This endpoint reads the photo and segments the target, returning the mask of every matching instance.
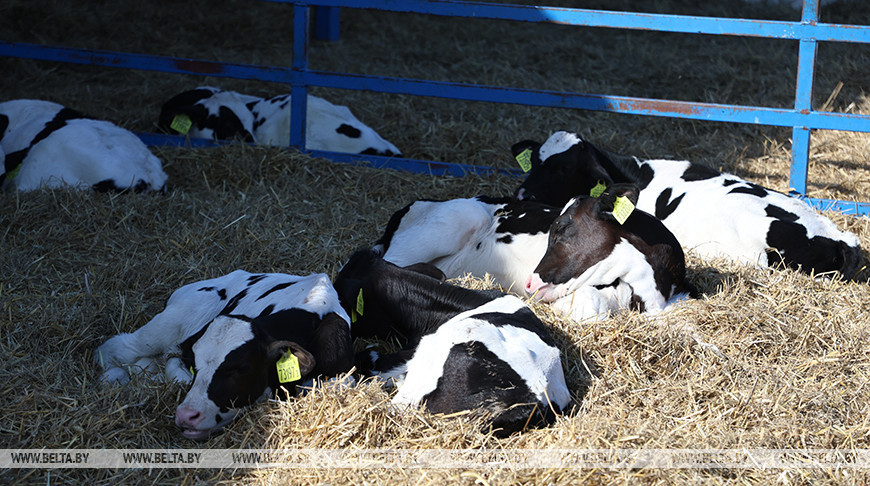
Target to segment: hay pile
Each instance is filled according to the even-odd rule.
[[[300,448],[499,449],[598,448],[870,448],[868,373],[868,285],[860,282],[816,281],[790,271],[760,270],[688,258],[690,276],[706,296],[658,320],[626,312],[600,323],[578,326],[536,307],[561,346],[575,407],[552,427],[500,440],[481,434],[468,417],[444,418],[420,412],[397,416],[388,409],[389,393],[367,383],[353,389],[325,388],[286,403],[264,403],[248,411],[224,433],[201,445],[182,438],[171,419],[186,390],[176,385],[138,381],[122,388],[100,388],[91,351],[110,335],[136,329],[161,310],[168,295],[181,285],[234,270],[335,273],[345,257],[378,237],[391,213],[413,199],[509,194],[518,181],[502,177],[437,178],[340,165],[274,149],[233,146],[216,149],[155,149],[171,179],[168,195],[110,195],[63,191],[0,194],[0,356],[0,439],[6,448]],[[774,41],[705,38],[485,22],[345,11],[340,43],[313,42],[314,68],[654,97],[785,106],[793,90],[794,44]],[[771,187],[786,190],[789,132],[781,129],[738,126],[324,90],[313,92],[350,105],[359,117],[413,157],[511,167],[508,146],[565,127],[610,148],[643,156],[687,158],[734,172]],[[289,8],[265,2],[187,0],[182,2],[72,2],[11,0],[0,5],[0,29],[7,39],[253,63],[289,64]],[[639,482],[650,483],[864,483],[865,472],[847,470],[416,470],[154,470],[2,470],[0,481],[95,483],[416,483],[457,482],[553,484]],[[152,130],[162,100],[198,84],[212,84],[260,95],[284,93],[286,86],[2,59],[1,98],[42,98],[57,101],[137,130]],[[868,200],[870,136],[822,131],[814,135],[810,188],[814,196]],[[841,81],[845,84],[829,105],[834,111],[870,113],[866,75],[870,62],[866,48],[823,45],[817,93],[821,105]],[[794,13],[737,4],[702,6],[676,0],[653,3],[623,0],[555,3],[581,7],[794,19]],[[870,23],[870,4],[825,9],[824,21]],[[870,248],[869,219],[831,215],[837,224],[858,234],[864,248]]]

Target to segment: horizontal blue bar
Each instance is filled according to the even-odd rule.
[[[870,115],[863,115],[813,111],[805,112],[789,109],[664,100],[603,95],[496,87],[479,85],[374,76],[356,74],[307,71],[300,74],[305,84],[333,88],[458,99],[464,100],[615,112],[629,114],[663,116],[677,118],[791,127],[802,126],[818,129],[844,130],[860,132],[870,132]]]
[[[173,73],[248,79],[282,83],[290,83],[292,76],[291,68],[237,64],[182,58],[99,50],[56,47],[25,43],[17,43],[0,40],[0,56],[16,57],[70,63]]]
[[[870,203],[858,202],[853,202],[838,200],[812,198],[796,194],[791,195],[806,202],[811,206],[821,211],[838,211],[846,215],[855,215],[857,216],[870,215]]]
[[[53,47],[0,41],[0,55],[113,67],[258,80],[334,88],[490,102],[614,112],[630,114],[662,116],[690,119],[791,127],[802,126],[810,128],[870,132],[870,115],[863,115],[812,111],[806,112],[786,109],[665,100],[510,88],[353,74],[312,71],[296,72],[289,68],[234,64],[169,57],[105,51]]]
[[[311,0],[300,2],[289,0],[267,0],[279,3],[290,3],[307,5],[374,9],[394,12],[428,14],[434,15],[548,23],[564,25],[659,31],[677,33],[745,36],[784,39],[809,39],[824,41],[870,43],[870,26],[862,26],[765,20],[691,16],[548,7],[447,0],[356,0],[350,1],[328,0]]]

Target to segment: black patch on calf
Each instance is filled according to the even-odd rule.
[[[753,195],[759,197],[765,197],[769,193],[768,190],[758,185],[753,183],[745,182],[748,187],[737,187],[729,191],[728,194],[734,194],[743,193]]]
[[[860,262],[860,250],[850,247],[846,243],[821,236],[807,237],[806,228],[799,224],[787,221],[776,220],[771,223],[766,240],[771,249],[768,250],[768,265],[774,267],[783,264],[792,269],[800,268],[805,272],[821,273],[835,271],[840,271],[847,278],[852,277]]]
[[[498,430],[495,435],[504,436],[522,430],[526,423],[536,425],[548,421],[542,417],[533,417],[529,420],[529,411],[524,407],[511,407],[515,404],[536,404],[537,400],[518,373],[480,342],[473,341],[457,344],[452,347],[444,364],[436,389],[424,397],[424,402],[429,410],[435,413],[449,413],[461,410],[480,410],[492,414],[492,427]]]
[[[739,183],[741,181],[731,179],[727,179],[723,181],[723,186],[726,187]]]
[[[380,150],[370,147],[360,152],[360,154],[367,155],[377,155],[390,157],[400,155],[389,150]]]
[[[717,171],[709,167],[698,164],[690,164],[683,174],[682,179],[686,181],[696,181],[705,180],[717,177],[721,174]]]
[[[512,235],[508,234],[501,237],[497,238],[496,242],[500,242],[506,244],[510,244],[512,241]]]
[[[248,289],[246,288],[241,291],[230,299],[225,306],[223,310],[218,315],[228,315],[232,313],[238,305],[243,298],[247,295]]]
[[[552,206],[534,201],[509,201],[496,214],[498,220],[497,233],[506,234],[532,234],[547,233],[553,221],[558,217],[558,213],[554,211]],[[479,197],[478,199],[488,204],[497,204],[498,199],[490,199]],[[509,238],[505,243],[511,243]],[[500,237],[498,241],[503,241]]]
[[[205,123],[205,127],[214,129],[215,138],[219,140],[229,140],[238,137],[244,141],[250,143],[254,142],[253,135],[247,131],[237,115],[230,109],[225,106],[221,106],[217,116],[209,116]]]
[[[350,138],[361,138],[361,131],[355,127],[347,124],[341,124],[335,131],[339,134],[346,136]]]
[[[783,221],[790,222],[796,222],[799,218],[798,216],[779,207],[771,204],[765,207],[765,212],[767,216]]]
[[[75,110],[67,108],[61,108],[52,119],[45,124],[42,130],[36,134],[27,147],[5,155],[4,170],[8,174],[19,166],[27,156],[31,148],[38,143],[46,138],[54,132],[65,126],[69,120],[78,119],[88,119],[91,118]],[[104,192],[118,190],[113,181],[107,180],[99,183],[93,186],[96,191]],[[5,130],[4,126],[4,130],[0,130],[0,139]],[[0,181],[6,178],[4,173]],[[3,116],[6,120],[8,126],[8,117]]]
[[[258,301],[266,297],[272,293],[286,288],[291,286],[296,282],[283,282],[285,283],[278,284],[274,286],[255,299]]]
[[[275,304],[271,304],[264,308],[263,311],[256,317],[262,317],[273,313],[275,308]]]
[[[543,324],[529,307],[524,307],[511,314],[500,312],[493,312],[477,314],[472,315],[471,318],[483,320],[497,327],[509,326],[524,329],[535,334],[545,343],[549,346],[556,347],[556,343],[545,329]]]
[[[659,220],[663,220],[672,214],[676,210],[685,194],[685,193],[672,200],[670,200],[672,193],[672,189],[667,187],[659,196],[656,200],[655,207],[655,215]]]
[[[257,275],[252,275],[248,277],[248,286],[251,286],[266,278],[266,274],[255,274]]]
[[[219,289],[217,292],[217,294],[221,300],[226,300],[227,298],[227,296],[226,289]]]
[[[0,140],[2,140],[4,136],[5,132],[8,127],[9,123],[9,119],[7,115],[1,114],[0,115]]]

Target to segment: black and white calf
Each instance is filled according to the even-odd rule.
[[[281,95],[266,99],[210,87],[200,87],[178,94],[163,104],[158,124],[165,132],[185,134],[195,138],[218,140],[241,139],[247,142],[278,146],[289,146],[291,95]],[[402,155],[397,148],[355,117],[347,106],[335,105],[322,98],[309,95],[306,120],[306,149],[389,156]]]
[[[629,184],[615,184],[598,197],[578,196],[569,201],[550,229],[547,251],[525,284],[526,294],[551,304],[554,309],[579,321],[598,315],[602,311],[599,297],[607,292],[615,294],[611,302],[631,302],[631,307],[643,312],[657,312],[665,309],[669,304],[697,294],[696,288],[687,281],[684,254],[674,235],[657,219],[645,212],[634,208],[638,192],[637,187]]]
[[[520,200],[531,199],[560,206],[576,195],[588,195],[593,189],[620,183],[633,183],[641,188],[636,208],[649,212],[662,221],[684,247],[702,257],[726,257],[747,263],[768,266],[781,264],[815,274],[837,271],[847,278],[855,277],[862,260],[858,239],[854,234],[840,230],[828,219],[803,202],[729,174],[685,161],[659,160],[641,161],[635,157],[621,156],[598,148],[574,134],[562,131],[554,134],[543,144],[531,141],[520,142],[512,147],[514,155],[531,163],[532,167],[526,180],[515,193]]]
[[[441,201],[417,200],[393,214],[388,223],[383,236],[376,242],[374,249],[383,255],[384,259],[401,267],[417,263],[429,263],[441,270],[447,278],[455,278],[469,274],[481,278],[488,274],[502,287],[519,292],[546,250],[548,230],[560,209],[540,203],[479,196],[474,198]]]
[[[56,103],[39,100],[14,100],[0,103],[0,148],[6,154],[0,177],[0,185],[25,191],[66,186],[104,190],[162,191],[168,177],[163,170],[160,160],[152,154],[141,140],[132,133],[106,121],[92,119]]]
[[[105,370],[101,380],[105,382],[127,383],[131,373],[158,372],[159,360],[166,359],[165,378],[193,385],[176,412],[175,422],[190,439],[204,439],[231,421],[243,407],[251,404],[283,387],[294,394],[296,385],[321,376],[335,376],[352,369],[353,357],[349,320],[327,275],[313,274],[305,277],[281,274],[255,274],[238,270],[227,275],[186,285],[172,293],[164,310],[135,332],[115,335],[96,350],[95,359]]]
[[[543,324],[521,300],[511,295],[465,289],[386,262],[372,250],[362,250],[352,256],[339,273],[335,285],[342,303],[354,316],[354,335],[384,337],[397,333],[408,341],[399,353],[382,356],[369,350],[356,362],[360,371],[387,379],[394,379],[398,388],[392,402],[397,405],[416,406],[423,404],[433,413],[450,413],[467,410],[485,413],[495,434],[506,435],[522,430],[527,426],[551,423],[570,403],[570,395],[565,383],[559,350]]]

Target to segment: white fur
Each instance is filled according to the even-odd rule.
[[[417,263],[431,263],[440,269],[449,279],[469,274],[481,278],[488,274],[502,287],[519,292],[547,249],[547,233],[527,234],[513,234],[511,243],[498,242],[496,230],[498,226],[497,212],[504,204],[488,204],[474,198],[438,202],[416,201],[402,219],[383,258],[401,267]]]
[[[13,180],[4,182],[5,186],[27,191],[43,188],[70,187],[87,189],[102,181],[111,180],[119,188],[135,187],[140,181],[147,184],[146,190],[162,190],[168,178],[159,159],[152,154],[141,140],[130,132],[106,121],[86,119],[67,120],[65,125],[31,146],[33,139],[63,107],[55,103],[38,100],[14,100],[0,104],[0,113],[9,117],[9,124],[0,143],[3,151],[7,154],[31,147]]]
[[[673,213],[663,220],[666,227],[673,233],[684,248],[703,258],[725,257],[754,265],[767,266],[766,237],[771,218],[765,215],[764,209],[768,204],[772,204],[798,216],[796,223],[806,227],[808,239],[819,234],[844,241],[851,246],[859,246],[857,235],[839,230],[829,219],[820,215],[805,202],[771,190],[765,198],[749,194],[728,193],[736,187],[747,187],[747,181],[730,174],[723,174],[714,178],[687,182],[680,177],[690,164],[686,161],[656,160],[646,160],[646,164],[653,168],[654,176],[649,185],[640,192],[636,208],[655,214],[656,200],[661,192],[672,187],[673,198],[685,193],[684,197]],[[740,182],[729,186],[722,185],[725,180],[735,180]]]
[[[383,152],[389,151],[397,155],[402,154],[397,147],[379,135],[376,131],[359,120],[348,107],[334,104],[320,97],[308,95],[306,115],[306,149],[347,153],[359,153],[370,148]],[[255,143],[259,144],[285,147],[289,145],[291,110],[291,95],[281,95],[266,99],[206,86],[195,88],[212,91],[212,96],[196,102],[208,109],[209,113],[217,115],[221,106],[227,107],[236,115],[244,127],[253,137]],[[197,138],[216,139],[212,129],[197,129],[195,124],[187,135]],[[360,138],[349,137],[335,131],[342,125],[348,125],[360,131]]]
[[[320,97],[308,95],[306,118],[306,148],[310,150],[332,151],[347,153],[359,153],[369,148],[375,149],[383,152],[388,150],[397,155],[401,153],[397,147],[383,138],[375,131],[356,118],[347,106],[335,105]],[[258,101],[251,109],[258,124],[253,134],[257,143],[269,145],[288,146],[291,115],[291,94]],[[344,123],[360,131],[360,138],[351,138],[335,131]]]
[[[393,404],[417,406],[425,396],[435,390],[450,350],[454,345],[474,341],[485,345],[487,349],[506,362],[521,376],[529,388],[542,403],[552,402],[563,410],[571,400],[563,374],[558,348],[547,345],[533,332],[513,326],[496,326],[475,316],[485,313],[513,313],[526,306],[523,302],[514,296],[504,296],[489,302],[475,309],[461,313],[440,326],[436,332],[425,336],[421,339],[411,360],[393,372],[397,374],[398,391],[392,400]]]
[[[218,278],[191,283],[176,290],[168,299],[165,309],[133,333],[122,333],[109,339],[95,351],[95,361],[108,372],[102,378],[106,382],[124,382],[123,376],[119,381],[117,371],[109,372],[112,368],[125,366],[143,357],[160,357],[177,351],[178,345],[217,317],[228,301],[219,298],[216,289],[225,289],[227,300],[249,287],[247,297],[241,300],[233,313],[254,318],[270,305],[276,304],[275,312],[285,309],[298,308],[315,313],[321,317],[330,312],[335,312],[347,322],[351,321],[340,304],[328,276],[324,274],[314,274],[304,277],[281,274],[266,274],[266,278],[248,287],[248,277],[256,275],[239,269],[229,274]],[[269,298],[257,300],[257,296],[282,282],[297,282],[291,286],[269,294]],[[168,362],[166,376],[178,377],[178,363]],[[214,287],[212,291],[198,290],[207,287]]]

